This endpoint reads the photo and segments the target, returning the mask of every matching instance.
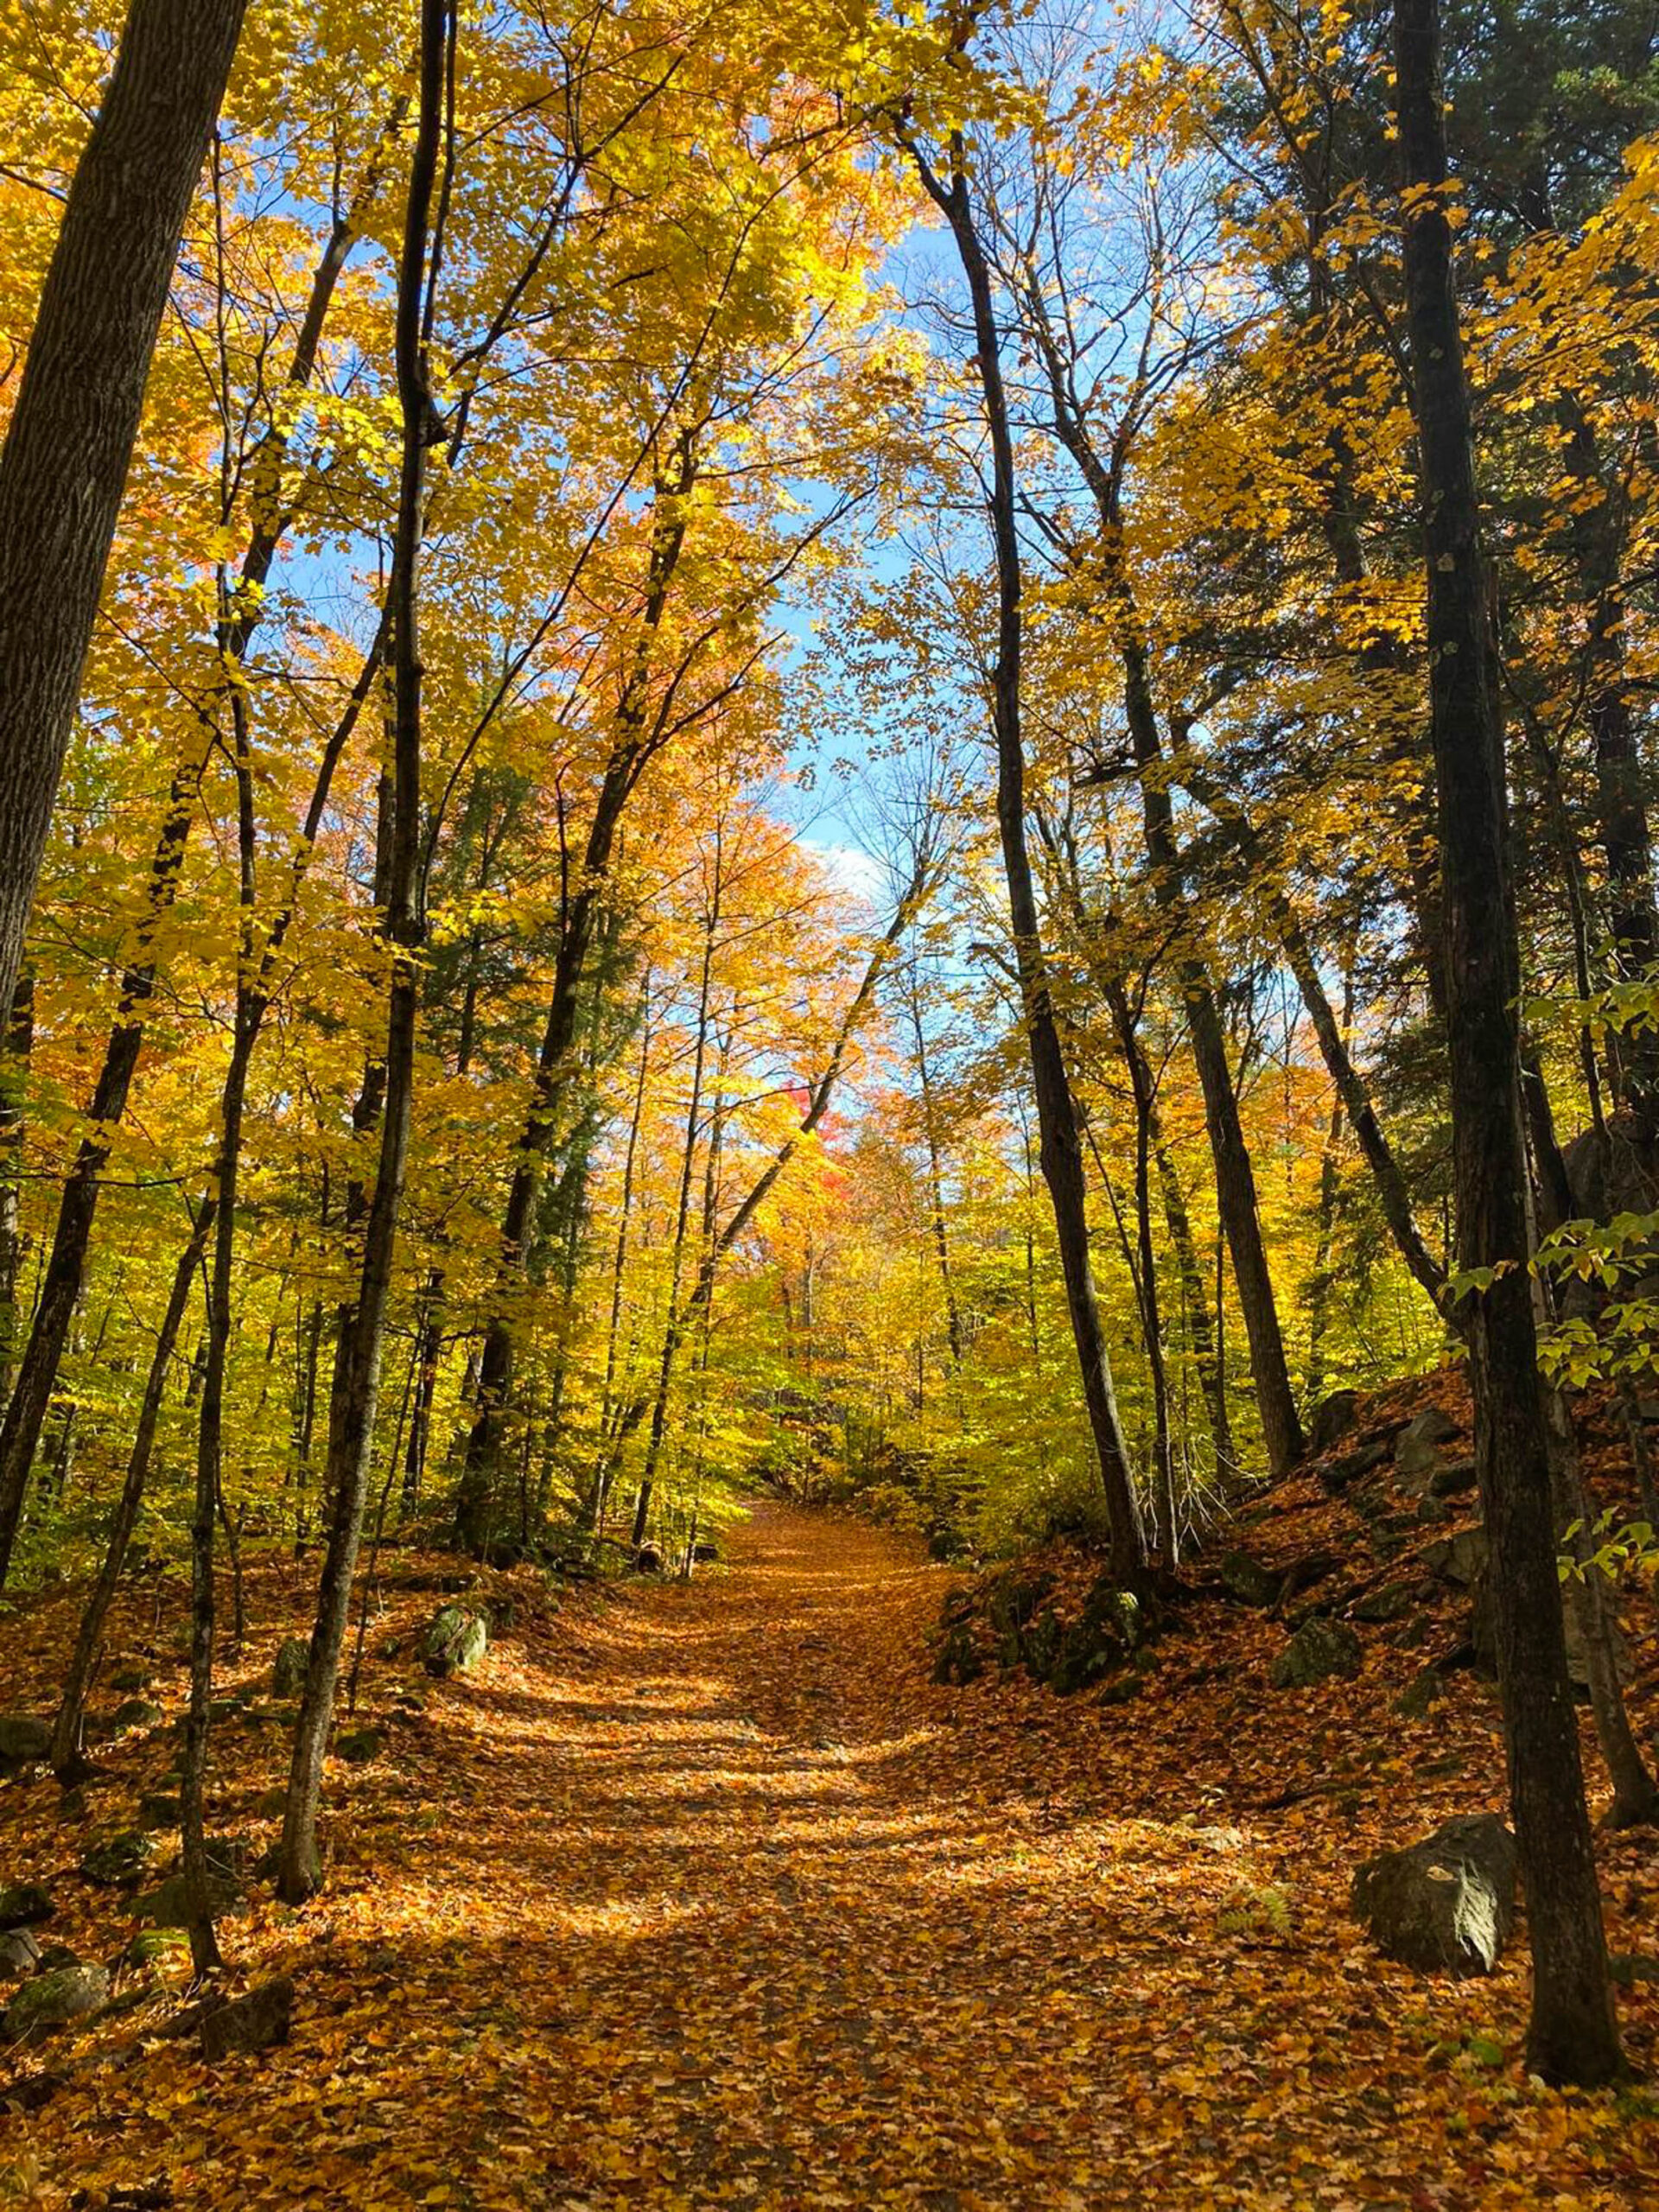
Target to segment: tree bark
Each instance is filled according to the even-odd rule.
[[[1461,1268],[1482,1274],[1465,1298],[1480,1489],[1491,1547],[1497,1651],[1510,1787],[1535,1972],[1528,2064],[1548,2078],[1587,2084],[1607,2081],[1621,2065],[1564,1639],[1547,1435],[1530,1286],[1517,1011],[1520,966],[1508,850],[1504,760],[1494,631],[1475,480],[1471,412],[1464,367],[1452,230],[1446,205],[1446,160],[1437,0],[1395,0],[1397,122],[1402,161],[1404,270],[1424,518],[1431,701],[1446,954],[1454,1164]]]
[[[88,1124],[65,1182],[41,1292],[0,1429],[0,1586],[3,1586],[27,1484],[79,1299],[113,1131],[124,1118],[144,1039],[146,1012],[159,980],[154,949],[158,931],[176,899],[202,774],[217,733],[206,717],[174,773],[149,864],[143,912],[124,966],[117,1011],[87,1113]],[[256,497],[250,538],[235,593],[219,625],[218,646],[226,662],[244,663],[262,618],[264,589],[289,519],[277,496],[290,431],[276,423],[259,444],[253,472]],[[348,213],[336,220],[316,267],[286,379],[290,391],[308,386],[337,284],[365,209],[379,188],[378,156]],[[379,639],[376,639],[332,748],[334,759],[354,723],[364,690],[378,664]],[[308,824],[305,855],[316,835],[317,822]],[[4,615],[0,613],[0,653],[4,650]]]
[[[35,886],[140,417],[147,378],[183,228],[235,53],[247,0],[132,0],[105,96],[70,188],[0,462],[0,699],[5,702],[0,764],[0,1007],[11,1004]]]
[[[1079,1127],[1052,999],[1027,837],[1024,743],[1021,724],[1022,584],[1013,448],[988,262],[975,221],[961,138],[951,141],[951,177],[947,187],[915,143],[899,132],[922,182],[950,229],[972,301],[977,375],[994,462],[990,510],[997,578],[998,626],[991,706],[997,756],[997,817],[1039,1126],[1039,1157],[1052,1205],[1075,1347],[1107,1514],[1110,1567],[1126,1580],[1138,1576],[1141,1560],[1131,1472],[1120,1422],[1090,1254],[1085,1185]]]
[[[433,412],[429,356],[429,282],[436,282],[432,226],[442,134],[446,75],[455,32],[453,0],[422,0],[417,118],[399,264],[396,320],[396,365],[402,427],[398,507],[389,601],[393,651],[392,761],[394,785],[384,927],[393,956],[387,1010],[386,1076],[376,1185],[367,1216],[340,1420],[330,1440],[329,1529],[293,1752],[277,1876],[278,1892],[288,1903],[301,1903],[321,1885],[316,1838],[321,1777],[364,1514],[388,1306],[411,1125],[419,1005],[419,957],[424,936],[420,865],[423,665],[418,626],[419,575]]]

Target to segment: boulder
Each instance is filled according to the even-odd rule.
[[[1462,1495],[1475,1490],[1478,1484],[1477,1464],[1473,1457],[1470,1456],[1443,1465],[1430,1475],[1428,1487],[1433,1498],[1442,1500]]]
[[[41,1954],[40,1943],[28,1928],[20,1928],[0,1934],[0,1981],[21,1980],[34,1973],[40,1963]]]
[[[1359,1673],[1363,1661],[1363,1647],[1355,1630],[1345,1623],[1317,1615],[1305,1622],[1271,1664],[1269,1679],[1273,1687],[1281,1688],[1306,1687],[1332,1678],[1351,1678]]]
[[[1375,1588],[1362,1593],[1349,1608],[1354,1618],[1373,1624],[1384,1624],[1396,1622],[1405,1618],[1414,1608],[1415,1602],[1414,1585],[1404,1582],[1396,1582]]]
[[[1319,1402],[1310,1417],[1307,1432],[1307,1451],[1312,1457],[1323,1457],[1347,1435],[1354,1426],[1358,1403],[1358,1393],[1351,1388],[1331,1392]]]
[[[491,1632],[484,1612],[450,1604],[439,1611],[420,1640],[420,1655],[426,1670],[434,1676],[445,1677],[470,1669],[481,1658],[488,1646]]]
[[[1396,1484],[1410,1494],[1427,1491],[1435,1477],[1444,1471],[1449,1462],[1440,1446],[1458,1434],[1456,1425],[1440,1408],[1430,1407],[1406,1425],[1395,1440],[1394,1457]]]
[[[87,1879],[101,1886],[120,1887],[136,1883],[143,1872],[155,1849],[149,1834],[140,1829],[118,1832],[87,1850],[80,1862],[80,1872]]]
[[[0,1773],[16,1771],[45,1762],[49,1756],[52,1733],[51,1721],[28,1715],[0,1716]]]
[[[1495,1815],[1484,1814],[1454,1817],[1418,1844],[1380,1855],[1364,1863],[1355,1874],[1351,1895],[1352,1910],[1383,1955],[1422,1972],[1447,1972],[1459,1978],[1491,1973],[1513,1925],[1516,1850],[1513,1835]]]
[[[185,1928],[190,1925],[184,1877],[181,1872],[168,1878],[154,1891],[135,1897],[129,1910],[156,1928]],[[215,1918],[248,1910],[239,1884],[228,1877],[209,1875],[207,1886],[209,1912]]]
[[[1491,1549],[1484,1529],[1472,1526],[1429,1543],[1421,1554],[1422,1567],[1435,1579],[1462,1589],[1474,1588],[1484,1577]]]
[[[181,1799],[177,1795],[162,1791],[147,1791],[140,1796],[137,1814],[137,1826],[146,1831],[176,1828],[180,1824],[181,1815]]]
[[[0,1889],[0,1931],[41,1923],[54,1916],[55,1907],[49,1893],[41,1884],[25,1883]]]
[[[636,1572],[644,1574],[660,1574],[664,1569],[664,1557],[658,1547],[648,1543],[640,1545],[632,1555],[632,1564]]]
[[[939,1685],[966,1686],[977,1679],[985,1672],[986,1662],[975,1643],[970,1626],[964,1619],[945,1626],[940,1634],[931,1678]]]
[[[1037,1618],[1053,1586],[1053,1577],[1046,1572],[1032,1573],[1013,1566],[993,1575],[985,1589],[985,1606],[989,1623],[997,1637],[997,1655],[1003,1668],[1013,1669],[1025,1657],[1025,1635],[1029,1625]]]
[[[1310,1589],[1325,1581],[1343,1566],[1344,1560],[1338,1554],[1329,1551],[1314,1551],[1292,1561],[1286,1571],[1280,1592],[1280,1604],[1287,1605]]]
[[[284,1974],[258,1986],[241,1999],[205,2012],[200,2020],[199,2033],[202,2055],[208,2063],[216,2063],[228,2056],[256,2052],[286,2042],[290,2030],[294,1990],[292,1980]]]
[[[1391,1456],[1391,1442],[1386,1439],[1381,1439],[1323,1463],[1317,1471],[1321,1485],[1331,1497],[1343,1495],[1354,1483],[1385,1463]]]
[[[270,1694],[274,1700],[283,1700],[297,1697],[303,1690],[308,1662],[309,1639],[298,1636],[286,1638],[280,1646],[273,1662],[270,1683]]]
[[[118,1731],[150,1728],[158,1726],[166,1717],[162,1707],[142,1697],[126,1699],[111,1716],[111,1727]]]
[[[1268,1608],[1277,1602],[1284,1580],[1283,1575],[1265,1567],[1245,1550],[1236,1548],[1224,1553],[1218,1562],[1218,1573],[1224,1589],[1236,1602],[1251,1607]]]
[[[1432,1665],[1421,1669],[1395,1701],[1395,1711],[1402,1718],[1416,1721],[1427,1718],[1433,1707],[1444,1700],[1447,1694],[1447,1685],[1439,1669]]]
[[[344,1732],[336,1737],[334,1746],[335,1755],[348,1764],[366,1764],[378,1758],[385,1747],[385,1739],[380,1731],[371,1725]]]
[[[141,1666],[127,1665],[115,1670],[110,1676],[110,1687],[115,1691],[125,1694],[143,1693],[149,1689],[151,1679],[149,1673]]]
[[[719,1547],[715,1542],[703,1539],[692,1546],[692,1558],[695,1564],[707,1564],[718,1562],[721,1556]]]
[[[3,2031],[13,2043],[43,2034],[97,2011],[109,2000],[111,1983],[107,1970],[97,1964],[76,1964],[40,1974],[22,1985],[4,2010]]]

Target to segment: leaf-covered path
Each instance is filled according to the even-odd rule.
[[[871,1529],[766,1502],[733,1535],[729,1566],[522,1625],[474,1675],[439,1688],[374,1768],[331,1770],[334,1864],[329,1892],[300,1916],[264,1903],[231,1936],[249,1971],[291,1970],[299,1989],[292,2043],[213,2073],[182,2045],[149,2040],[34,2116],[29,2159],[44,2203],[106,2204],[112,2185],[165,2187],[178,2205],[530,2208],[718,2205],[978,2208],[1632,2206],[1649,2201],[1648,2138],[1611,2100],[1556,2099],[1475,2049],[1522,2015],[1516,1966],[1485,1985],[1424,1985],[1358,1948],[1341,1906],[1359,1834],[1317,1803],[1255,1821],[1223,1807],[1217,1778],[1252,1788],[1320,1751],[1325,1709],[1285,1703],[1242,1735],[1212,1732],[1228,1701],[1213,1680],[1179,1695],[1166,1674],[1133,1709],[1058,1700],[1014,1677],[951,1690],[930,1682],[925,1639],[946,1576]],[[1291,1924],[1230,1909],[1278,1884],[1294,1899]]]

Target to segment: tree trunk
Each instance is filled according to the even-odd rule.
[[[124,1117],[144,1039],[145,1014],[158,983],[156,938],[176,898],[201,778],[217,734],[209,722],[194,738],[174,774],[149,868],[144,908],[124,969],[118,1007],[88,1110],[89,1133],[79,1143],[63,1190],[45,1276],[0,1431],[0,1586],[3,1586],[26,1486],[86,1274],[87,1254],[113,1132]],[[264,589],[289,519],[275,498],[291,431],[275,423],[259,445],[253,473],[258,499],[236,593],[220,619],[217,643],[226,662],[245,662],[261,619]],[[365,207],[378,188],[378,166],[372,166],[351,212],[337,219],[316,269],[286,378],[289,391],[303,390],[310,381],[330,305]],[[378,635],[323,760],[329,772],[353,726],[383,648]],[[321,823],[321,808],[314,804],[294,865],[302,871]],[[3,616],[0,616],[0,654],[4,651]]]
[[[20,1183],[24,1133],[24,1100],[34,1037],[34,978],[27,969],[20,974],[13,997],[3,1045],[0,1045],[0,1387],[10,1389],[19,1326],[19,1292],[26,1246],[22,1230]]]
[[[420,1001],[418,958],[424,935],[419,869],[423,666],[418,627],[419,569],[424,518],[426,467],[433,415],[427,334],[433,207],[442,141],[445,79],[455,31],[452,0],[422,0],[418,113],[399,266],[396,321],[396,356],[402,435],[397,522],[389,598],[393,648],[393,801],[385,927],[393,954],[387,1014],[386,1074],[377,1180],[366,1221],[340,1421],[330,1440],[329,1530],[292,1758],[277,1878],[278,1892],[288,1903],[301,1903],[321,1885],[316,1837],[321,1777],[363,1519],[388,1304],[408,1154]]]
[[[78,1778],[81,1769],[79,1749],[85,1703],[105,1620],[115,1596],[147,1480],[166,1383],[194,1277],[201,1262],[214,1215],[211,1202],[199,1211],[192,1234],[180,1255],[155,1346],[119,1497],[99,1573],[82,1614],[54,1728],[51,1759],[55,1776],[67,1787]]]
[[[1445,912],[1454,1163],[1461,1268],[1483,1272],[1465,1298],[1480,1489],[1491,1547],[1497,1653],[1512,1800],[1535,1970],[1527,2063],[1548,2078],[1588,2084],[1608,2080],[1621,2065],[1564,1639],[1546,1428],[1530,1287],[1517,1014],[1519,963],[1508,852],[1503,743],[1488,579],[1482,544],[1450,226],[1437,0],[1395,0],[1396,99],[1405,192],[1404,269],[1424,517],[1431,704]]]
[[[575,891],[565,913],[530,1109],[515,1154],[516,1163],[503,1217],[496,1287],[480,1366],[477,1407],[455,1504],[456,1538],[466,1548],[479,1550],[490,1536],[490,1503],[514,1368],[513,1295],[524,1269],[534,1203],[563,1103],[583,980],[621,817],[657,745],[645,720],[655,642],[666,611],[686,535],[686,498],[696,479],[696,461],[690,438],[680,439],[671,464],[659,473],[641,634],[617,710],[617,737],[598,794]]]
[[[20,966],[28,919],[140,417],[148,372],[188,213],[235,53],[247,0],[132,0],[105,93],[68,194],[0,463],[0,698],[5,702],[0,773],[0,1007],[10,1007]]]
[[[950,228],[972,301],[978,379],[994,461],[990,508],[998,588],[998,636],[993,674],[993,719],[997,755],[997,815],[1039,1129],[1039,1158],[1051,1197],[1076,1351],[1108,1517],[1110,1567],[1126,1580],[1139,1574],[1141,1548],[1127,1450],[1122,1433],[1091,1264],[1079,1127],[1049,986],[1027,837],[1024,747],[1021,724],[1022,584],[1013,448],[988,263],[975,223],[962,141],[951,142],[952,175],[947,188],[912,141],[905,141],[925,188]]]

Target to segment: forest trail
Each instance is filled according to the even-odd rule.
[[[288,2046],[216,2070],[153,2033],[34,2113],[14,2201],[48,2205],[461,2207],[477,2212],[721,2206],[995,2208],[1310,2208],[1629,2207],[1655,2201],[1606,2101],[1567,2101],[1452,2053],[1522,2011],[1516,1955],[1488,1984],[1427,1983],[1378,1962],[1345,1919],[1345,1885],[1359,1841],[1319,1803],[1253,1815],[1248,1801],[1322,1747],[1332,1712],[1286,1706],[1275,1732],[1235,1648],[1228,1667],[1202,1633],[1182,1640],[1209,1688],[1179,1687],[1167,1665],[1131,1712],[994,1676],[963,1691],[931,1682],[926,1634],[950,1577],[881,1532],[767,1500],[729,1532],[728,1560],[690,1583],[639,1583],[519,1624],[473,1674],[434,1688],[372,1767],[330,1767],[330,1888],[300,1915],[259,1899],[226,1934],[240,1970],[291,1972],[298,1995]],[[407,1623],[394,1611],[377,1635],[370,1705],[395,1713]],[[1294,1898],[1286,1925],[1236,1904],[1267,1893]]]

